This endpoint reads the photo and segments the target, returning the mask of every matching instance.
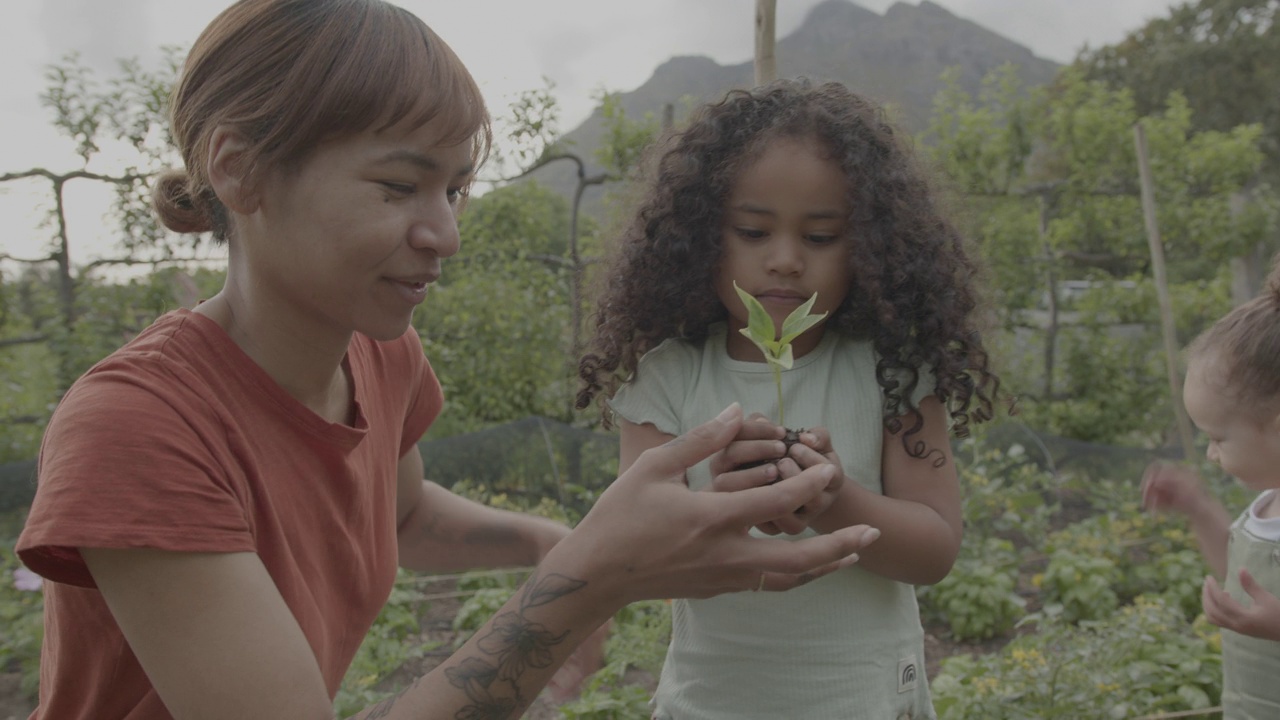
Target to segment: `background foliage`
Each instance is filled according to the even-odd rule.
[[[1147,136],[1179,345],[1255,291],[1280,236],[1277,1],[1202,0],[1178,6],[1116,45],[1085,53],[1046,87],[1022,88],[1012,67],[992,72],[976,95],[947,83],[920,141],[986,269],[992,348],[1021,413],[959,445],[967,536],[961,559],[947,580],[919,591],[926,623],[956,650],[932,681],[939,711],[947,720],[1124,716],[1211,709],[1221,693],[1218,634],[1200,618],[1199,583],[1207,569],[1182,525],[1139,512],[1135,484],[1141,465],[1173,444],[1173,403],[1165,377],[1150,257],[1140,204],[1133,127],[1141,122]],[[557,443],[546,427],[595,437],[595,414],[571,412],[577,343],[588,315],[591,262],[608,241],[611,213],[625,213],[629,172],[659,128],[654,118],[628,118],[612,95],[599,96],[607,127],[601,148],[581,149],[561,141],[550,92],[539,88],[518,99],[502,128],[511,141],[498,167],[510,177],[490,179],[461,218],[462,248],[414,321],[447,393],[448,405],[430,440],[474,445],[458,457],[496,454],[478,441],[521,419],[534,419],[543,444],[509,452],[511,462],[492,473],[465,470],[454,488],[486,502],[575,521],[612,474],[616,455],[594,441]],[[162,114],[179,51],[171,49],[168,63],[152,72],[129,60],[103,81],[72,57],[50,69],[44,103],[83,163],[71,171],[13,169],[0,182],[48,184],[48,253],[36,258],[0,258],[0,463],[34,459],[44,422],[71,381],[162,313],[216,293],[223,278],[205,237],[163,234],[145,206],[148,182],[172,158]],[[574,718],[646,717],[646,692],[634,678],[658,672],[669,627],[669,606],[657,601],[631,606],[617,616],[606,669],[562,715]],[[402,577],[346,680],[338,705],[349,711],[395,689],[398,669],[435,651],[418,620],[432,607],[414,578]],[[23,515],[19,506],[0,524],[0,671],[20,674],[27,692],[34,691],[40,594],[17,588],[12,545]],[[69,183],[100,183],[113,189],[117,201],[107,221],[118,228],[118,256],[85,259],[66,225],[65,188]],[[516,579],[461,579],[453,631],[467,632],[515,587]],[[560,195],[524,177],[527,170],[553,163],[578,168],[576,191]],[[596,184],[610,188],[606,213],[581,213],[582,190]],[[1206,468],[1214,489],[1234,512],[1248,501],[1241,491]],[[1049,439],[1114,447],[1094,455],[1061,453],[1045,446]],[[130,147],[134,163],[107,168],[103,156]],[[551,457],[553,470],[530,470],[525,455]]]

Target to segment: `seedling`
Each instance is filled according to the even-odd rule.
[[[761,350],[773,373],[777,390],[778,408],[778,424],[785,427],[785,407],[783,401],[781,370],[788,370],[793,366],[794,358],[791,344],[793,340],[822,321],[828,313],[809,314],[818,297],[816,293],[803,304],[790,313],[784,321],[780,333],[776,328],[770,315],[756,298],[742,289],[734,281],[734,288],[748,310],[748,326],[739,331]]]

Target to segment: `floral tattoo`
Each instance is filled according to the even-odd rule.
[[[454,714],[458,720],[491,720],[497,718],[507,718],[528,704],[520,690],[519,681],[527,669],[545,669],[554,662],[553,648],[565,640],[570,631],[555,633],[542,624],[526,618],[527,611],[550,603],[582,588],[587,583],[557,574],[551,574],[544,577],[535,576],[523,588],[517,609],[502,613],[494,619],[487,634],[478,641],[477,646],[488,659],[472,657],[444,670],[449,682],[466,694],[471,703]]]

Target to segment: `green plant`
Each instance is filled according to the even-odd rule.
[[[502,608],[515,593],[515,588],[497,587],[487,587],[474,590],[461,605],[455,616],[452,627],[461,633],[456,641],[459,647],[466,642],[470,635],[479,629]]]
[[[637,685],[622,685],[606,686],[593,678],[577,699],[558,708],[565,720],[645,720],[651,716],[649,701],[650,693],[644,688]]]
[[[947,622],[953,637],[958,640],[985,640],[1007,633],[1025,613],[1026,601],[1015,592],[1018,570],[1017,559],[1011,542],[988,537],[975,557],[960,558],[946,578],[931,587],[922,587],[918,591],[922,601],[922,610]]]
[[[959,467],[962,492],[962,512],[967,533],[981,537],[1000,537],[1025,545],[1037,542],[1048,533],[1052,517],[1062,509],[1057,499],[1054,475],[1042,469],[1028,458],[1024,446],[1013,444],[1003,451],[984,447],[978,436],[961,440],[957,453],[971,454],[970,458]]]
[[[1109,617],[1119,605],[1119,597],[1112,588],[1120,579],[1116,564],[1108,558],[1081,554],[1067,550],[1060,550],[1051,554],[1047,568],[1040,577],[1040,586],[1045,603],[1045,613],[1051,615],[1060,614],[1063,621],[1097,620]]]
[[[634,668],[656,676],[660,673],[671,632],[671,614],[669,602],[659,600],[634,603],[621,609],[614,617],[612,630],[605,649],[605,666],[588,681],[579,698],[562,706],[560,710],[566,720],[643,720],[650,717],[649,693],[643,686],[627,683],[627,671]]]
[[[34,700],[38,684],[40,651],[43,637],[43,598],[39,590],[23,589],[19,587],[21,576],[15,574],[20,566],[7,551],[0,554],[0,625],[6,629],[0,635],[0,672],[15,671],[21,673],[20,687],[23,695]]]
[[[1215,630],[1200,622],[1193,624],[1184,620],[1180,611],[1159,599],[1140,598],[1103,621],[1074,624],[1041,615],[1035,634],[1021,635],[999,652],[983,656],[957,655],[944,661],[941,672],[930,685],[940,720],[1076,720],[1081,717],[1122,720],[1156,713],[1206,709],[1218,703],[1221,693],[1221,667],[1219,638]]]
[[[43,596],[39,589],[41,582],[38,577],[26,570],[11,550],[25,517],[24,511],[0,514],[0,629],[0,672],[17,672],[21,674],[20,691],[29,700],[35,700],[39,674],[40,651],[43,638]]]
[[[375,620],[348,669],[335,700],[335,708],[340,718],[350,716],[399,690],[388,678],[408,661],[420,657],[435,645],[421,643],[417,637],[423,602],[419,593],[408,585],[411,576],[401,569],[387,603]]]
[[[792,367],[794,360],[791,343],[794,339],[826,318],[826,312],[815,315],[809,314],[816,301],[816,293],[784,319],[781,331],[777,330],[770,315],[757,299],[742,289],[734,282],[734,288],[748,310],[748,326],[739,331],[761,350],[773,374],[776,386],[779,412],[778,423],[785,426],[785,412],[782,394],[781,371]]]

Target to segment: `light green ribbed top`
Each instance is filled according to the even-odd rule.
[[[865,571],[855,566],[784,593],[735,593],[704,600],[678,600],[673,603],[673,636],[654,700],[655,716],[663,720],[728,720],[792,718],[847,720],[851,718],[931,720],[935,718],[924,673],[923,635],[913,587]],[[772,373],[766,364],[731,360],[725,349],[725,325],[720,324],[703,344],[671,339],[643,356],[634,381],[620,389],[610,404],[618,416],[634,423],[651,423],[664,433],[679,434],[713,417],[734,400],[742,403],[745,412],[777,417],[776,394]],[[826,425],[848,476],[874,492],[881,493],[882,392],[875,379],[875,356],[871,343],[827,331],[819,345],[782,374],[787,424],[794,428]],[[701,490],[711,481],[706,460],[688,472],[690,487]],[[913,398],[916,403],[934,389],[932,375],[924,372]]]

